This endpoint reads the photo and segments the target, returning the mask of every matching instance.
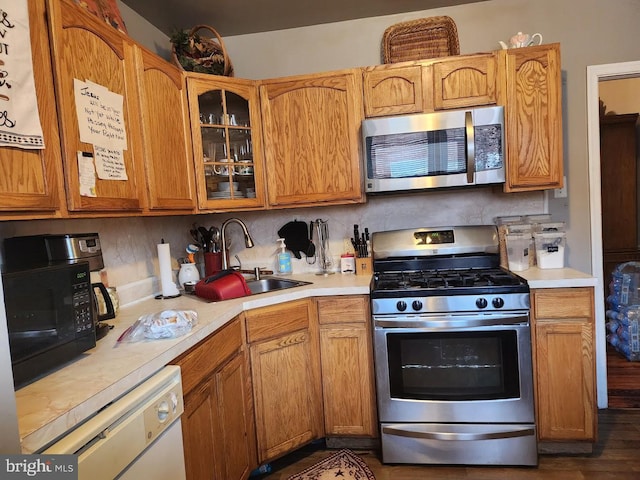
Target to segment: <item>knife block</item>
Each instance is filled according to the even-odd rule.
[[[356,269],[356,275],[372,275],[373,273],[372,261],[372,257],[358,257],[355,259]]]

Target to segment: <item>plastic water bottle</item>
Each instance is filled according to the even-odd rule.
[[[260,466],[252,471],[249,476],[253,477],[265,474],[270,473],[272,472],[272,468],[271,464],[267,463]]]

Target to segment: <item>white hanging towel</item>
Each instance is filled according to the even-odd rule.
[[[44,142],[38,109],[33,73],[27,0],[0,0],[0,147],[12,146],[27,149],[44,149]]]

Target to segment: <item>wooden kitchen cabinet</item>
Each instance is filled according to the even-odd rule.
[[[363,118],[361,69],[350,69],[341,71],[260,81],[260,95],[265,145],[265,160],[268,189],[268,203],[270,207],[311,206],[364,202],[360,155],[361,147],[360,126]]]
[[[12,147],[0,147],[0,218],[15,218],[53,217],[59,215],[60,210],[64,211],[62,179],[62,162],[58,127],[52,78],[52,69],[47,32],[45,4],[44,0],[28,0],[30,34],[34,80],[41,126],[42,126],[45,149],[24,149]]]
[[[435,110],[462,108],[466,107],[496,104],[496,86],[497,64],[496,54],[491,53],[457,57],[448,57],[444,60],[433,62],[433,102]]]
[[[377,424],[375,382],[373,364],[371,325],[368,296],[337,296],[317,298],[318,318],[320,326],[320,354],[321,360],[325,430],[326,436],[354,436],[377,437]]]
[[[199,208],[208,211],[230,211],[238,209],[247,210],[263,208],[265,204],[265,192],[262,138],[262,126],[257,86],[254,81],[193,73],[188,73],[187,80],[191,125]]]
[[[257,465],[255,431],[248,360],[243,345],[243,330],[239,316],[171,363],[181,365],[185,411],[182,418],[182,425],[187,479],[239,480],[248,478],[249,474]]]
[[[560,48],[558,44],[547,44],[539,46],[503,50],[499,50],[498,73],[498,103],[505,106],[506,155],[507,163],[506,181],[504,186],[505,192],[512,192],[561,188],[563,184],[563,175],[561,79]]]
[[[47,0],[47,7],[55,75],[56,99],[61,131],[67,202],[69,211],[142,211],[144,204],[145,188],[143,184],[142,135],[139,119],[139,91],[137,79],[135,57],[135,44],[130,38],[86,11],[69,0]],[[92,144],[80,141],[79,123],[76,108],[74,80],[93,82],[123,97],[122,116],[118,125],[126,131],[126,149],[122,153],[127,180],[95,179],[95,196],[82,195],[80,191],[81,181],[78,163],[78,156],[93,156],[94,148]],[[96,125],[101,132],[103,127]]]
[[[532,310],[532,334],[538,437],[542,449],[557,442],[581,442],[588,450],[596,439],[597,425],[594,334],[594,297],[593,288],[587,287],[536,289],[531,290]]]
[[[418,64],[404,62],[400,65],[390,64],[363,68],[363,89],[365,118],[373,117],[404,114],[420,113],[433,110],[433,104],[429,92],[425,92],[423,85],[427,85],[432,71]],[[422,77],[428,75],[428,79]]]
[[[250,351],[259,463],[263,463],[281,456],[324,435],[317,319],[313,301],[307,299],[246,311],[246,328]]]
[[[152,211],[177,211],[194,212],[196,205],[193,159],[185,77],[180,69],[138,45],[136,49],[137,77],[139,82],[141,122],[143,129],[143,149],[148,195],[148,208]]]
[[[365,117],[371,117],[412,113],[423,113],[446,109],[451,109],[492,104],[496,103],[496,86],[497,64],[496,55],[492,53],[465,56],[445,57],[446,58],[367,67],[363,71]]]

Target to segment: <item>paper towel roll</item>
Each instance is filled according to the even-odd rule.
[[[162,295],[165,297],[173,297],[179,295],[179,291],[173,279],[173,275],[171,265],[170,245],[167,243],[162,243],[157,245],[158,256],[160,276],[162,291]]]

